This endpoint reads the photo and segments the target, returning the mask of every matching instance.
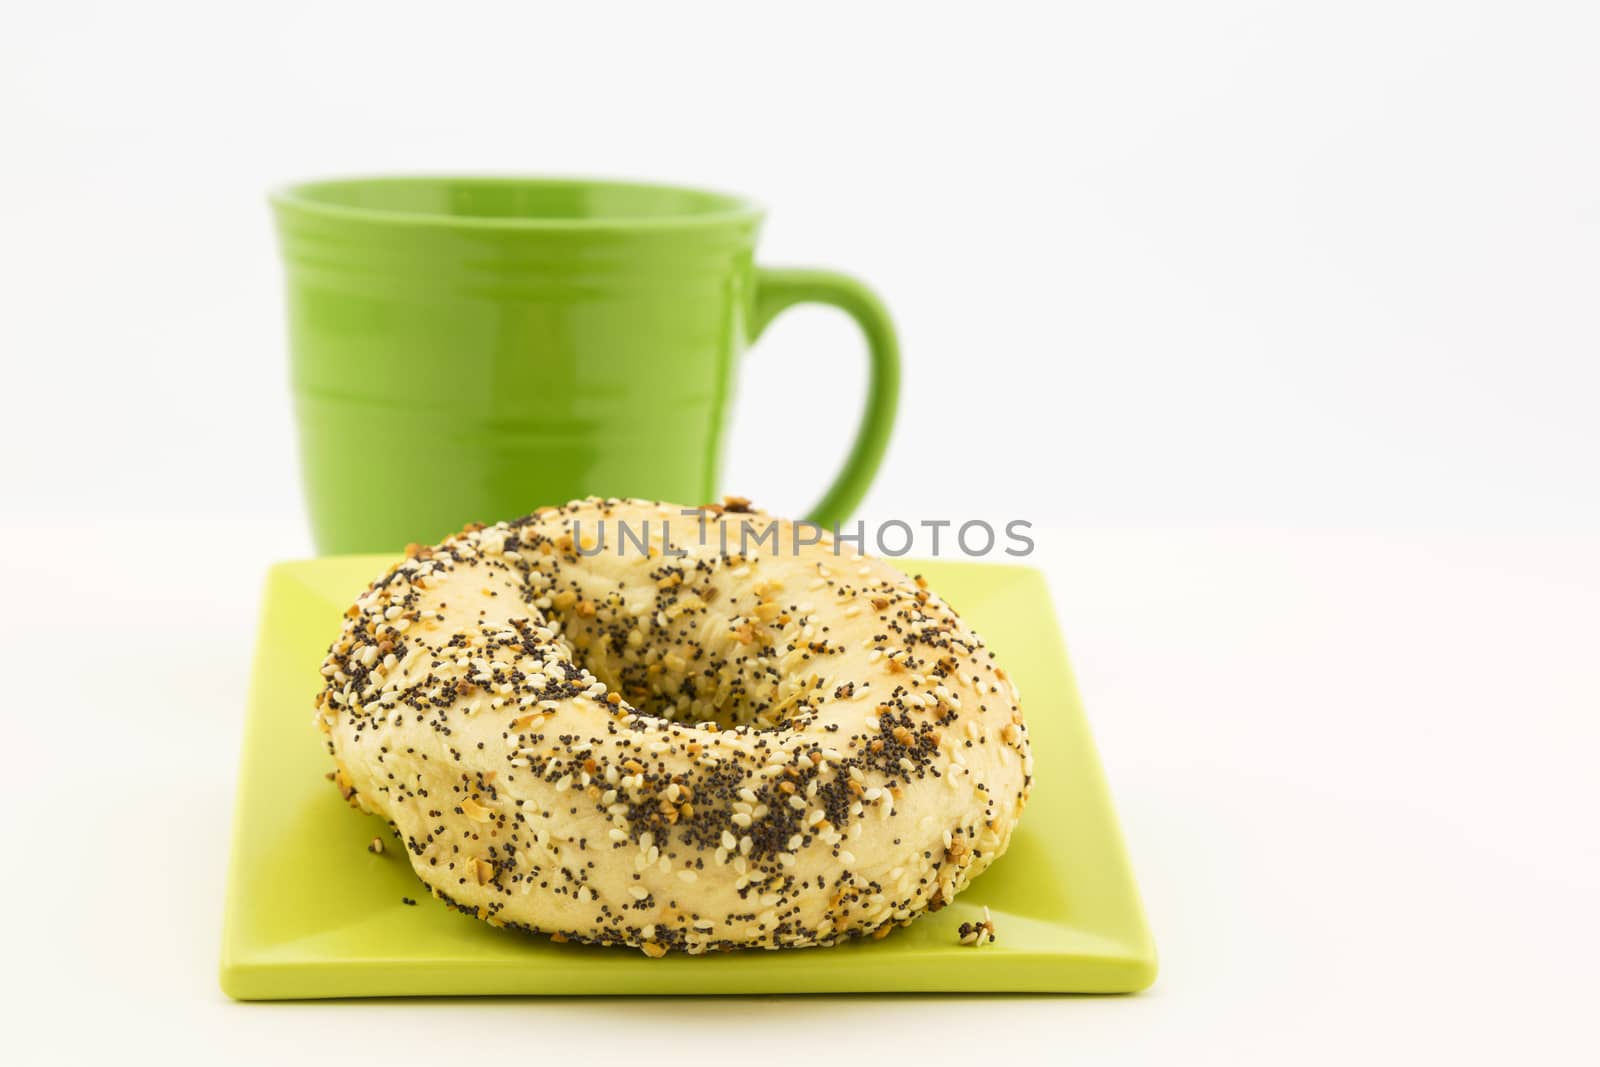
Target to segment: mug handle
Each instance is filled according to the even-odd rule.
[[[846,462],[822,498],[808,513],[808,520],[830,530],[845,520],[862,500],[883,459],[894,423],[899,389],[900,366],[897,338],[890,318],[880,299],[862,283],[834,271],[756,268],[755,299],[748,339],[753,343],[781,312],[797,304],[814,303],[836,307],[851,316],[866,337],[869,361],[869,379],[865,408]]]

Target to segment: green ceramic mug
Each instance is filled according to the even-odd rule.
[[[272,194],[287,276],[292,373],[305,490],[316,547],[323,553],[391,551],[411,542],[431,542],[471,521],[494,521],[594,493],[698,503],[714,499],[739,355],[784,308],[806,302],[834,305],[853,317],[867,337],[871,371],[864,411],[848,460],[809,517],[825,526],[844,520],[864,495],[889,441],[898,390],[898,354],[893,327],[879,300],[859,282],[829,271],[761,269],[752,259],[762,211],[746,200],[691,189],[600,181],[449,177],[336,180],[295,185]],[[783,430],[773,448],[807,447],[806,429]]]

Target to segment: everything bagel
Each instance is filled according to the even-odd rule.
[[[648,954],[824,945],[867,933],[878,937],[947,902],[1005,850],[1030,788],[1032,761],[1015,688],[978,637],[919,579],[732,499],[694,514],[673,504],[591,499],[455,535],[434,548],[413,549],[355,601],[326,660],[316,709],[346,799],[391,821],[417,874],[441,900],[492,923],[574,941],[638,947]],[[746,526],[764,535],[777,533],[753,549]]]

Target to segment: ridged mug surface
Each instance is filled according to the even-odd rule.
[[[835,303],[856,318],[868,335],[874,382],[856,448],[821,509],[834,519],[858,502],[881,456],[892,420],[898,368],[892,330],[877,300],[856,282],[824,272],[762,272],[753,263],[761,211],[746,200],[696,190],[616,182],[506,178],[380,178],[314,182],[283,189],[271,197],[286,271],[291,367],[304,487],[316,547],[325,554],[396,550],[409,542],[430,543],[472,521],[493,522],[586,495],[628,496],[696,503],[714,499],[739,354],[779,309],[805,300]]]

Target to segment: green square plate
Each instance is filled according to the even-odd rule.
[[[348,809],[322,775],[330,766],[309,714],[321,660],[346,606],[388,562],[379,557],[344,557],[280,564],[268,576],[241,765],[222,951],[221,984],[236,999],[275,999],[418,995],[563,994],[735,994],[871,992],[1133,992],[1149,986],[1156,972],[1155,952],[1042,575],[1025,567],[905,561],[905,569],[920,573],[984,636],[1020,687],[1035,753],[1036,788],[1007,854],[948,907],[878,941],[864,940],[830,948],[651,959],[631,950],[564,945],[491,927],[432,900],[397,848],[375,856],[364,849],[383,824]],[[958,944],[959,923],[980,917],[985,904],[995,917],[998,941],[978,948]]]

